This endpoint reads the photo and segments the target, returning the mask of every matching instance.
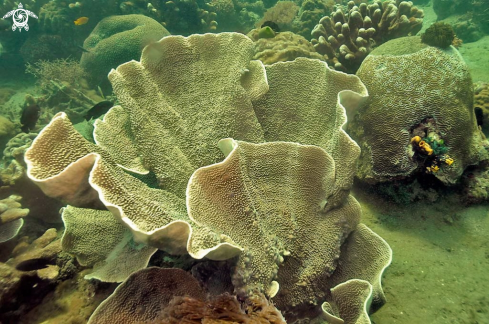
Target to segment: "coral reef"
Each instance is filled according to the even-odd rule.
[[[323,317],[329,323],[371,323],[368,314],[365,310],[369,308],[369,301],[372,291],[372,289],[368,282],[363,280],[354,279],[343,283],[331,289],[332,302],[322,304],[323,313]],[[352,310],[356,310],[358,312],[352,312]],[[343,318],[348,320],[343,322]]]
[[[26,166],[24,160],[24,155],[26,150],[32,143],[38,133],[19,133],[8,142],[4,151],[1,163],[0,174],[0,195],[4,196],[13,194],[23,197],[23,205],[31,211],[29,217],[39,218],[49,223],[60,223],[59,211],[61,204],[55,200],[45,196],[40,189],[31,182],[26,176]],[[20,220],[16,225],[20,226]]]
[[[4,262],[0,262],[0,270],[2,279],[0,283],[0,312],[2,315],[2,320],[9,322],[19,322],[19,313],[17,310],[21,304],[24,311],[27,311],[41,301],[43,297],[55,284],[57,280],[63,277],[63,272],[68,271],[69,265],[64,262],[57,263],[58,254],[61,253],[61,247],[56,230],[53,228],[48,230],[40,237],[29,244],[27,237],[22,238],[13,250],[11,254],[11,258]],[[41,264],[40,260],[47,261]],[[34,294],[37,298],[31,298]]]
[[[188,273],[180,269],[164,269],[155,267],[151,267],[136,272],[130,276],[120,285],[116,289],[113,294],[100,305],[90,318],[89,323],[95,324],[99,324],[119,322],[150,322],[158,318],[174,297],[180,296],[188,298],[205,299],[205,294],[197,281]],[[134,312],[134,308],[139,309],[139,311]]]
[[[346,14],[340,8],[330,16],[326,16],[321,19],[312,32],[313,39],[311,40],[317,52],[323,54],[328,64],[338,70],[354,74],[364,59],[374,48],[389,40],[408,35],[414,35],[421,29],[424,13],[410,2],[389,0],[382,2],[377,0],[372,4],[368,5],[363,3],[358,6],[352,1],[348,2]]]
[[[175,297],[164,311],[160,318],[166,323],[179,323],[189,321],[189,320],[207,322],[211,323],[218,322],[223,324],[228,323],[259,323],[286,324],[285,320],[278,310],[262,295],[253,297],[248,300],[246,304],[242,306],[234,296],[225,294],[215,297],[210,300],[181,297]]]
[[[83,47],[89,52],[84,52],[81,58],[80,64],[87,72],[95,85],[105,79],[110,70],[125,62],[135,59],[139,59],[142,49],[149,43],[156,41],[169,34],[167,30],[156,21],[151,18],[141,15],[127,15],[123,16],[113,16],[102,19],[97,25],[85,41]]]
[[[106,282],[120,282],[126,279],[132,272],[146,267],[152,255],[155,253],[156,249],[151,247],[136,243],[132,238],[130,231],[114,218],[110,212],[102,210],[96,210],[69,206],[63,209],[62,218],[67,229],[62,239],[62,244],[63,250],[76,256],[79,263],[83,266],[93,267],[95,270],[85,276],[86,280],[94,278]],[[121,242],[126,244],[122,247]]]
[[[10,139],[3,152],[2,163],[2,167],[0,171],[0,178],[2,186],[12,186],[25,175],[25,171],[24,154],[26,150],[31,144],[33,140],[37,135],[37,133],[21,133]]]
[[[313,30],[319,20],[324,16],[328,16],[334,11],[334,7],[336,3],[334,0],[306,0],[302,2],[299,11],[292,24],[292,31],[308,39],[310,38],[312,30]]]
[[[433,8],[439,20],[443,20],[452,25],[455,32],[458,36],[466,42],[471,42],[476,41],[482,37],[484,33],[489,33],[489,11],[486,9],[489,3],[485,0],[474,1],[452,0],[433,0]]]
[[[469,9],[470,5],[470,1],[458,0],[433,0],[433,8],[436,14],[437,14],[438,20],[442,20],[455,13],[461,13],[465,12]]]
[[[18,234],[24,223],[23,218],[28,215],[30,209],[25,209],[21,208],[21,204],[18,202],[22,199],[20,196],[12,195],[7,198],[0,200],[0,243],[5,242],[13,238]]]
[[[237,27],[236,22],[238,19],[237,11],[235,5],[235,1],[231,0],[211,0],[207,5],[207,10],[201,10],[200,15],[202,16],[202,20],[208,24],[208,30],[213,31],[220,30],[231,30]],[[219,26],[216,20],[217,18],[219,21]]]
[[[322,60],[322,55],[318,54],[308,40],[301,36],[290,32],[281,32],[272,38],[262,38],[257,35],[257,30],[253,29],[248,35],[251,39],[255,41],[254,46],[255,55],[254,55],[253,59],[259,60],[266,64],[272,64],[277,62],[292,61],[299,57],[315,58],[321,60]]]
[[[263,17],[260,21],[256,23],[256,27],[261,27],[263,23],[267,21],[271,21],[277,24],[281,31],[290,31],[292,28],[292,24],[299,10],[299,6],[298,6],[292,1],[278,1],[274,6],[270,8],[265,12]]]
[[[453,16],[443,21],[451,25],[456,35],[456,37],[462,40],[466,43],[474,42],[478,40],[484,36],[484,34],[479,26],[471,18],[469,14]]]
[[[359,223],[361,208],[349,192],[352,185],[359,148],[342,129],[346,121],[345,109],[354,110],[366,97],[366,89],[357,77],[330,70],[324,62],[303,58],[267,66],[253,60],[253,42],[241,33],[191,35],[190,37],[169,36],[144,48],[141,61],[126,62],[108,75],[121,106],[114,106],[103,119],[95,122],[96,145],[87,141],[75,131],[65,113],[58,113],[38,136],[25,156],[29,177],[48,195],[63,200],[71,205],[62,212],[66,227],[62,243],[72,243],[71,251],[79,258],[92,258],[93,249],[106,238],[108,230],[94,230],[95,226],[78,226],[91,214],[106,215],[105,225],[112,229],[109,218],[120,225],[103,249],[110,255],[99,268],[95,263],[93,273],[114,274],[120,269],[136,271],[147,264],[148,256],[157,248],[172,254],[189,254],[195,259],[226,260],[235,257],[230,275],[238,299],[246,299],[260,293],[267,295],[292,323],[304,316],[319,315],[330,289],[351,279],[366,280],[371,287],[374,309],[384,302],[380,278],[391,259],[391,250],[385,241]]]
[[[23,44],[20,49],[20,53],[24,61],[24,62],[33,64],[41,60],[46,61],[51,61],[59,59],[66,58],[70,56],[75,57],[79,56],[80,50],[72,45],[72,41],[68,38],[59,35],[47,34],[36,34],[29,37]]]
[[[78,62],[70,59],[60,59],[52,61],[39,61],[34,64],[26,64],[26,72],[34,75],[37,79],[37,83],[42,91],[41,95],[34,97],[31,95],[26,95],[24,104],[24,108],[30,105],[36,105],[40,107],[41,111],[39,122],[41,129],[58,112],[62,111],[68,114],[74,123],[82,122],[87,111],[99,102],[104,100],[100,91],[90,90],[86,80],[87,73]]]
[[[471,1],[470,3],[472,6],[472,11],[474,23],[479,26],[484,33],[488,34],[489,32],[489,15],[488,4],[489,4],[487,0],[481,0],[477,1]]]
[[[206,296],[196,279],[181,269],[164,269],[152,267],[138,271],[130,276],[125,282],[121,284],[107,300],[103,302],[90,318],[89,323],[95,323],[99,324],[119,322],[170,323],[198,323],[202,322],[209,323],[217,322],[222,323],[246,323],[251,322],[284,324],[285,321],[280,313],[263,295],[252,298],[248,303],[242,306],[235,297],[227,294]],[[134,308],[142,310],[134,312]]]
[[[58,83],[63,82],[69,83],[68,84],[73,87],[80,87],[86,74],[77,61],[70,59],[59,59],[52,61],[47,61],[41,60],[32,64],[28,63],[26,65],[26,73],[30,73],[36,77],[40,88],[45,90],[50,87],[53,80]]]
[[[0,116],[0,149],[3,148],[10,139],[16,132],[16,128],[14,124],[7,118],[3,116]]]
[[[56,282],[56,286],[47,293],[39,304],[31,309],[21,309],[29,312],[21,315],[22,322],[29,323],[35,323],[42,321],[56,323],[85,324],[98,305],[114,291],[116,285],[110,284],[106,284],[93,280],[84,280],[83,278],[87,271],[76,267],[72,259],[67,254],[62,253],[58,260],[63,260],[66,264],[61,273],[63,275]]]
[[[445,49],[449,47],[454,42],[455,38],[455,34],[452,27],[448,24],[443,22],[436,22],[429,27],[421,36],[421,41],[426,44],[432,46],[439,47]]]
[[[485,162],[475,168],[470,169],[465,172],[462,178],[463,188],[463,193],[462,200],[467,204],[478,204],[483,203],[489,201],[489,163]]]
[[[475,83],[474,86],[474,109],[477,115],[477,110],[480,110],[479,114],[482,114],[481,127],[483,132],[488,136],[489,134],[489,83]]]
[[[62,35],[66,36],[70,35],[75,27],[73,23],[73,17],[68,6],[64,2],[64,4],[59,1],[49,1],[40,8],[38,16],[39,16],[38,25],[41,31],[47,34],[51,34]]]
[[[0,106],[9,101],[9,100],[16,92],[17,91],[13,88],[5,85],[0,89]]]
[[[215,21],[213,15],[207,16],[204,9],[199,7],[197,1],[169,0],[171,1],[164,2],[161,11],[162,15],[161,20],[171,33],[180,34],[189,34],[201,32],[211,27],[211,21]],[[224,1],[220,2],[224,4]]]
[[[7,254],[2,256],[0,264],[0,275],[2,279],[0,283],[0,311],[2,322],[9,323],[33,323],[47,320],[58,323],[86,323],[87,319],[103,298],[112,292],[115,286],[83,280],[83,276],[86,271],[77,266],[73,258],[66,253],[62,252],[58,232],[52,228],[40,233],[43,234],[34,240],[29,235],[13,240],[15,245],[8,246],[3,242],[2,247],[2,252],[7,250]]]
[[[365,84],[370,95],[368,103],[349,118],[348,131],[362,148],[357,176],[362,180],[373,183],[408,177],[418,174],[425,176],[427,171],[445,184],[455,184],[467,166],[476,164],[487,158],[487,152],[484,146],[485,138],[478,128],[473,108],[473,92],[471,78],[465,63],[456,49],[452,47],[444,50],[422,44],[419,36],[412,36],[389,41],[373,51],[364,61],[357,74]],[[414,150],[411,141],[417,135],[426,142],[421,150]],[[435,145],[446,148],[445,153],[431,154],[426,148],[436,148]],[[442,161],[442,154],[448,154],[454,162],[449,164]],[[428,169],[433,167],[436,161],[440,170]]]
[[[83,121],[88,110],[98,103],[108,99],[101,97],[100,91],[88,90],[88,86],[85,79],[78,80],[82,86],[76,86],[64,81],[59,83],[57,80],[48,80],[48,82],[44,83],[45,87],[42,95],[35,97],[29,94],[25,96],[25,101],[23,107],[33,104],[37,105],[42,109],[37,128],[42,129],[56,113],[63,111],[72,119],[74,123],[79,123]]]

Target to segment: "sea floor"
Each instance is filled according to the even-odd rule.
[[[489,322],[489,205],[466,207],[449,197],[436,203],[419,202],[401,206],[390,202],[375,194],[354,190],[353,194],[363,206],[362,221],[387,241],[393,249],[393,262],[383,276],[383,286],[388,302],[371,317],[374,324],[410,324],[415,323],[444,324],[450,323],[465,324],[484,324]]]
[[[489,82],[489,36],[485,36],[475,42],[463,44],[459,49],[459,51],[464,59],[468,66],[474,82]]]
[[[468,43],[464,42],[458,49],[468,66],[474,82],[489,82],[489,35],[483,37],[475,42]],[[423,27],[418,35],[422,33],[435,22],[437,21],[437,16],[430,4],[426,6],[417,6],[424,10]],[[450,17],[442,21],[450,22],[454,17]]]

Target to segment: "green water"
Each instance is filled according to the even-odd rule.
[[[241,288],[262,275],[254,254],[247,254],[252,244],[260,244],[278,264],[273,279],[278,279],[289,257],[290,237],[282,240],[275,231],[264,229],[259,243],[232,238],[233,226],[247,227],[254,239],[252,216],[290,218],[290,228],[302,222],[290,210],[304,203],[285,199],[314,188],[317,164],[343,161],[348,155],[336,148],[337,137],[310,143],[308,135],[290,141],[321,146],[328,156],[299,176],[311,181],[299,189],[292,179],[276,197],[274,183],[263,183],[259,190],[249,189],[272,173],[241,156],[240,163],[251,163],[238,174],[254,171],[243,190],[256,199],[229,226],[228,230],[206,232],[206,249],[216,242],[243,245],[241,255],[224,261],[201,260],[186,241],[157,243],[138,227],[155,227],[123,216],[113,201],[135,201],[135,215],[162,211],[158,217],[205,227],[196,203],[189,219],[191,184],[201,186],[198,191],[216,205],[207,213],[233,215],[240,203],[221,206],[220,195],[223,191],[230,202],[240,194],[236,178],[227,172],[211,174],[204,185],[193,178],[186,187],[200,157],[212,156],[213,168],[234,150],[237,144],[221,141],[221,155],[217,142],[205,143],[207,136],[225,133],[228,128],[237,132],[223,136],[264,143],[270,134],[293,128],[301,117],[292,110],[264,121],[258,114],[267,92],[286,85],[298,94],[283,94],[283,98],[298,96],[309,86],[294,79],[309,80],[312,89],[323,80],[310,79],[290,68],[290,74],[277,75],[272,65],[302,57],[324,62],[334,69],[354,75],[362,62],[361,46],[368,52],[391,39],[422,33],[437,20],[450,23],[461,42],[453,42],[470,72],[480,102],[485,102],[482,119],[489,122],[489,26],[488,1],[434,0],[412,1],[424,14],[422,27],[416,25],[414,15],[410,21],[413,32],[380,37],[381,30],[365,43],[353,36],[349,51],[357,56],[348,60],[339,47],[333,56],[318,45],[318,21],[340,9],[346,12],[354,6],[373,5],[373,1],[309,0],[280,1],[228,0],[99,0],[27,0],[23,2],[0,0],[0,39],[0,181],[0,323],[89,323],[106,323],[93,315],[120,283],[107,283],[91,273],[101,265],[82,261],[95,257],[99,262],[129,264],[111,271],[137,270],[151,266],[183,269],[199,280],[211,300],[224,291],[233,296],[241,321],[223,321],[218,323],[284,323],[251,319],[250,301]],[[383,188],[352,179],[354,173],[337,171],[351,162],[337,163],[334,176],[324,178],[333,183],[345,175],[351,179],[342,183],[362,206],[361,221],[391,245],[393,260],[381,277],[386,304],[375,302],[366,318],[345,320],[346,324],[454,323],[489,324],[489,224],[487,159],[468,167],[452,186],[445,186],[428,172],[419,172],[406,178],[392,176]],[[94,184],[91,161],[55,185],[41,178],[52,171],[31,174],[38,157],[45,168],[68,169],[68,165],[59,168],[60,160],[74,162],[87,155],[86,146],[100,154],[114,171],[107,183]],[[160,306],[148,303],[144,286],[130,296],[141,296],[142,302],[126,302],[144,321],[118,310],[120,323],[165,323],[163,308],[174,295],[165,296]],[[73,142],[65,132],[44,147],[40,139],[55,116],[66,116],[82,136]],[[294,290],[280,289],[274,301],[272,280],[267,278],[270,287],[256,286],[291,324],[296,318],[292,307],[279,302]],[[316,306],[305,306],[303,323],[328,323],[318,305],[331,300],[330,288],[309,298]],[[112,69],[132,60],[139,61],[145,47],[144,62],[128,64],[117,73],[143,67],[169,77],[155,85],[134,71],[118,82]],[[105,222],[93,217],[70,224],[60,216],[67,203],[108,216]],[[251,40],[237,37],[223,46],[208,38],[197,40],[190,35],[227,32],[247,35]],[[337,191],[310,210],[340,210],[347,202]],[[213,98],[202,98],[194,81],[198,79],[203,90],[217,78],[239,81],[209,92]],[[111,108],[113,127],[106,135],[96,132],[109,108],[119,105],[123,108]],[[237,109],[216,114],[208,124],[203,124],[214,101]],[[283,155],[273,164],[271,149],[263,154],[268,168],[302,155]],[[305,272],[290,274],[301,279],[295,288],[320,285]],[[340,87],[360,93],[361,79],[351,79]],[[88,244],[103,247],[112,244],[113,251],[82,252]],[[477,184],[478,199],[467,201],[468,183]],[[363,100],[357,95],[344,104],[348,118],[355,116],[348,108]],[[137,266],[126,259],[139,252],[149,255]],[[174,43],[157,42],[168,35],[189,37]],[[160,142],[171,143],[171,149],[156,158],[150,153],[161,151]],[[140,107],[163,107],[167,110],[137,114]],[[178,108],[179,96],[194,110],[192,116],[184,116],[188,106]],[[103,195],[103,186],[116,187],[116,198]],[[292,167],[277,175],[285,182],[296,170]],[[39,144],[32,156],[25,159],[25,153],[35,140]],[[312,118],[306,128],[320,127],[322,118]],[[291,255],[300,262],[310,251],[301,251]],[[326,120],[337,107],[334,102],[323,115]],[[225,53],[236,53],[227,61],[215,61]],[[185,44],[184,50],[174,52],[170,45]],[[99,236],[75,235],[88,229]],[[346,216],[333,225],[348,226]],[[244,270],[235,272],[234,265],[243,266],[238,260],[244,260]],[[285,112],[289,101],[277,98]],[[472,121],[476,119],[473,107],[467,107]],[[313,98],[311,108],[326,99]],[[346,33],[339,23],[334,34]],[[307,231],[298,239],[301,243],[309,238]],[[405,189],[416,178],[421,184]],[[280,122],[262,130],[261,124]],[[334,271],[328,263],[323,275]],[[146,190],[155,195],[144,201]],[[339,98],[325,90],[324,97]],[[273,200],[268,210],[259,209]],[[334,249],[344,242],[337,238]],[[251,59],[264,62],[249,65]],[[166,121],[160,128],[154,121]],[[487,123],[480,128],[487,135]],[[121,151],[123,156],[109,160]],[[338,134],[327,129],[323,134]],[[227,70],[222,76],[213,72]],[[173,231],[186,232],[181,226]],[[422,106],[424,98],[415,98]],[[130,275],[115,273],[124,279]]]

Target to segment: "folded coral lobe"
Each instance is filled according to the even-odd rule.
[[[341,193],[334,193],[335,173],[335,161],[325,150],[317,146],[286,142],[275,142],[255,144],[227,139],[220,142],[221,147],[231,146],[232,150],[223,162],[198,169],[191,177],[187,191],[187,208],[191,219],[200,224],[205,224],[216,232],[228,235],[239,245],[247,248],[239,258],[236,273],[233,278],[235,286],[242,290],[242,294],[252,294],[253,290],[268,291],[273,280],[278,282],[281,290],[275,301],[281,305],[302,304],[311,298],[322,299],[327,289],[328,278],[335,268],[341,244],[352,230],[358,225],[361,212],[360,207],[352,196],[343,199],[341,207],[329,210],[327,198]],[[305,282],[314,282],[314,285],[301,285]]]
[[[98,194],[89,184],[88,180],[89,174],[96,160],[99,156],[97,147],[83,138],[73,127],[65,113],[59,112],[33,142],[31,147],[25,152],[25,161],[27,165],[27,174],[43,191],[48,196],[59,199],[74,206],[101,209],[105,208],[98,198]]]

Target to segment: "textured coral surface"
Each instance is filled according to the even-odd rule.
[[[323,54],[329,65],[337,70],[344,71],[350,73],[355,73],[366,56],[376,47],[391,39],[416,34],[422,27],[424,13],[410,2],[389,0],[385,1],[376,0],[371,4],[362,3],[357,6],[353,1],[349,1],[346,11],[338,9],[329,16],[324,16],[314,28],[310,34],[314,37],[311,41],[318,52]]]
[[[365,98],[367,91],[357,77],[330,70],[323,61],[303,59],[266,66],[253,60],[253,41],[237,32],[216,35],[170,36],[145,48],[140,62],[132,61],[119,66],[109,76],[121,105],[111,109],[104,119],[95,123],[95,144],[90,143],[74,130],[65,114],[59,113],[36,139],[26,155],[29,176],[49,195],[59,198],[77,207],[107,209],[125,228],[116,229],[104,248],[110,255],[94,273],[113,274],[126,255],[142,255],[139,251],[147,246],[178,254],[187,253],[197,259],[223,260],[238,256],[231,274],[236,294],[242,298],[260,292],[267,294],[286,312],[291,307],[316,308],[326,300],[331,285],[359,277],[369,282],[376,296],[383,294],[377,280],[390,261],[391,249],[373,232],[367,231],[366,240],[381,251],[371,268],[362,258],[349,257],[348,249],[342,256],[340,249],[347,236],[358,227],[360,212],[357,202],[349,194],[355,172],[355,163],[359,153],[358,147],[342,129],[346,121],[346,110],[353,111]],[[80,233],[87,230],[101,239],[104,229],[98,235],[87,226],[74,229],[76,222],[105,216],[108,212],[85,212],[69,207],[64,213],[66,229],[63,240],[80,260],[85,255],[92,259],[90,242]],[[341,271],[335,276],[334,271],[343,256],[352,269],[370,268],[367,275],[361,271]],[[148,264],[144,262],[122,263],[136,271]],[[154,176],[155,183],[151,187],[141,179]],[[384,298],[374,297],[380,304]],[[371,244],[361,244],[368,250]]]
[[[434,175],[444,183],[451,184],[457,180],[468,165],[477,164],[485,156],[482,148],[483,138],[478,128],[473,108],[473,92],[471,78],[466,65],[455,48],[444,51],[433,47],[426,47],[420,43],[419,37],[409,37],[390,41],[372,52],[363,63],[357,74],[365,84],[370,94],[368,104],[359,110],[349,126],[352,135],[362,148],[358,175],[361,179],[374,182],[409,176],[419,171],[424,172],[425,166],[417,160],[410,141],[427,118],[435,125],[430,130],[433,134],[425,134],[442,140],[448,149],[447,153],[455,162],[450,165],[444,165]]]
[[[111,69],[115,68],[120,64],[128,61],[132,59],[138,59],[144,46],[152,42],[156,41],[169,34],[167,30],[156,21],[149,17],[142,15],[125,15],[123,16],[112,16],[102,19],[97,25],[83,44],[85,51],[82,56],[80,63],[90,76],[98,82],[103,80]]]

